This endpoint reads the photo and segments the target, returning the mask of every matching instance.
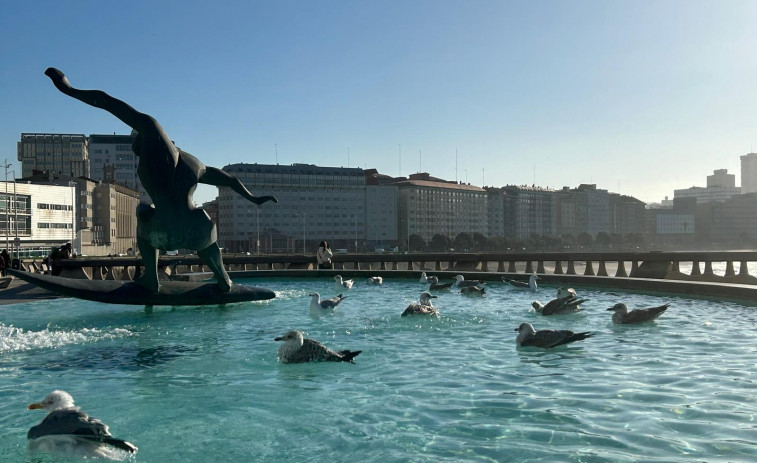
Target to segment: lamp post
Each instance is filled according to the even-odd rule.
[[[6,158],[4,163],[5,171],[5,198],[6,212],[5,216],[6,222],[6,249],[10,248],[9,247],[9,234],[10,236],[9,214],[10,200],[9,202],[7,187],[8,173],[8,169],[11,165]]]
[[[257,212],[257,217],[256,230],[257,234],[256,247],[256,253],[260,255],[260,232],[259,228],[260,210],[259,206],[258,205]]]
[[[69,181],[69,185],[71,188],[71,199],[72,203],[71,207],[72,217],[72,227],[71,236],[72,254],[74,251],[75,238],[76,226],[76,218],[75,195],[75,190],[76,182],[72,181]]]

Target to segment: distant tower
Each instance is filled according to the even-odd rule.
[[[744,194],[753,192],[757,192],[757,153],[748,153],[748,154],[741,156],[741,193]]]
[[[712,175],[707,176],[707,187],[728,187],[732,188],[735,187],[735,174],[728,174],[727,169],[719,169],[714,171]]]

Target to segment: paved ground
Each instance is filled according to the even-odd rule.
[[[62,296],[43,289],[19,279],[13,278],[8,288],[0,289],[0,305],[12,304],[26,302],[58,298]]]

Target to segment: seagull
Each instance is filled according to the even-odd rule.
[[[484,296],[486,293],[485,286],[481,285],[479,286],[472,286],[464,287],[460,289],[459,294],[471,296]]]
[[[668,303],[661,306],[647,308],[637,309],[629,311],[626,305],[622,303],[617,303],[613,307],[606,309],[609,311],[614,311],[612,318],[613,323],[618,324],[631,324],[647,322],[654,320],[660,316],[671,305]]]
[[[336,286],[337,287],[343,287],[347,289],[351,289],[354,283],[354,280],[350,279],[351,280],[343,280],[342,276],[337,274],[334,278]]]
[[[310,309],[311,313],[322,314],[328,313],[332,313],[335,309],[346,297],[341,294],[333,298],[321,300],[320,295],[318,292],[309,294],[311,297],[310,305]]]
[[[507,279],[503,277],[502,280],[507,283],[514,288],[518,289],[536,291],[537,287],[536,280],[540,279],[536,274],[532,274],[529,278],[529,282],[527,283],[515,280]]]
[[[302,332],[296,330],[292,330],[282,336],[276,337],[274,341],[285,341],[278,349],[278,357],[282,363],[300,363],[326,361],[354,363],[353,358],[362,352],[345,350],[337,352],[327,347],[315,340],[304,338]]]
[[[135,455],[138,449],[134,444],[112,437],[107,425],[83,412],[75,405],[72,396],[63,390],[54,390],[40,402],[29,404],[28,410],[42,409],[48,412],[47,416],[37,425],[31,428],[27,434],[30,447],[34,450],[56,453],[65,453],[71,456],[116,458],[118,454],[115,448]]]
[[[559,314],[574,313],[580,311],[581,309],[579,304],[587,301],[587,299],[579,299],[573,289],[560,288],[557,292],[557,297],[546,304],[543,304],[539,301],[533,301],[532,306],[536,311],[546,316]]]
[[[452,282],[439,284],[437,276],[429,276],[428,279],[429,285],[429,291],[434,291],[449,290],[453,284]]]
[[[374,277],[369,277],[367,280],[367,284],[382,285],[383,283],[383,278],[380,276],[372,276]]]
[[[422,272],[419,281],[421,283],[426,283],[428,282],[428,278],[426,274],[426,272]]]
[[[428,315],[439,316],[438,310],[432,305],[431,300],[433,298],[438,298],[426,291],[423,291],[420,296],[420,300],[412,303],[405,309],[401,316],[414,315]]]
[[[517,346],[521,347],[532,347],[549,348],[585,339],[594,335],[589,332],[576,333],[570,330],[542,330],[536,331],[530,323],[523,323],[514,330],[519,332],[516,341]]]
[[[465,280],[463,275],[458,275],[454,278],[456,279],[455,286],[459,288],[474,286],[485,284],[486,283],[483,283],[479,280]]]

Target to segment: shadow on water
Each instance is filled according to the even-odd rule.
[[[43,364],[25,365],[20,368],[26,371],[40,370],[49,371],[82,370],[116,370],[133,371],[157,367],[178,358],[191,353],[196,352],[200,349],[177,344],[178,345],[161,345],[149,348],[142,348],[126,346],[100,347],[73,352],[66,358],[58,358]]]

